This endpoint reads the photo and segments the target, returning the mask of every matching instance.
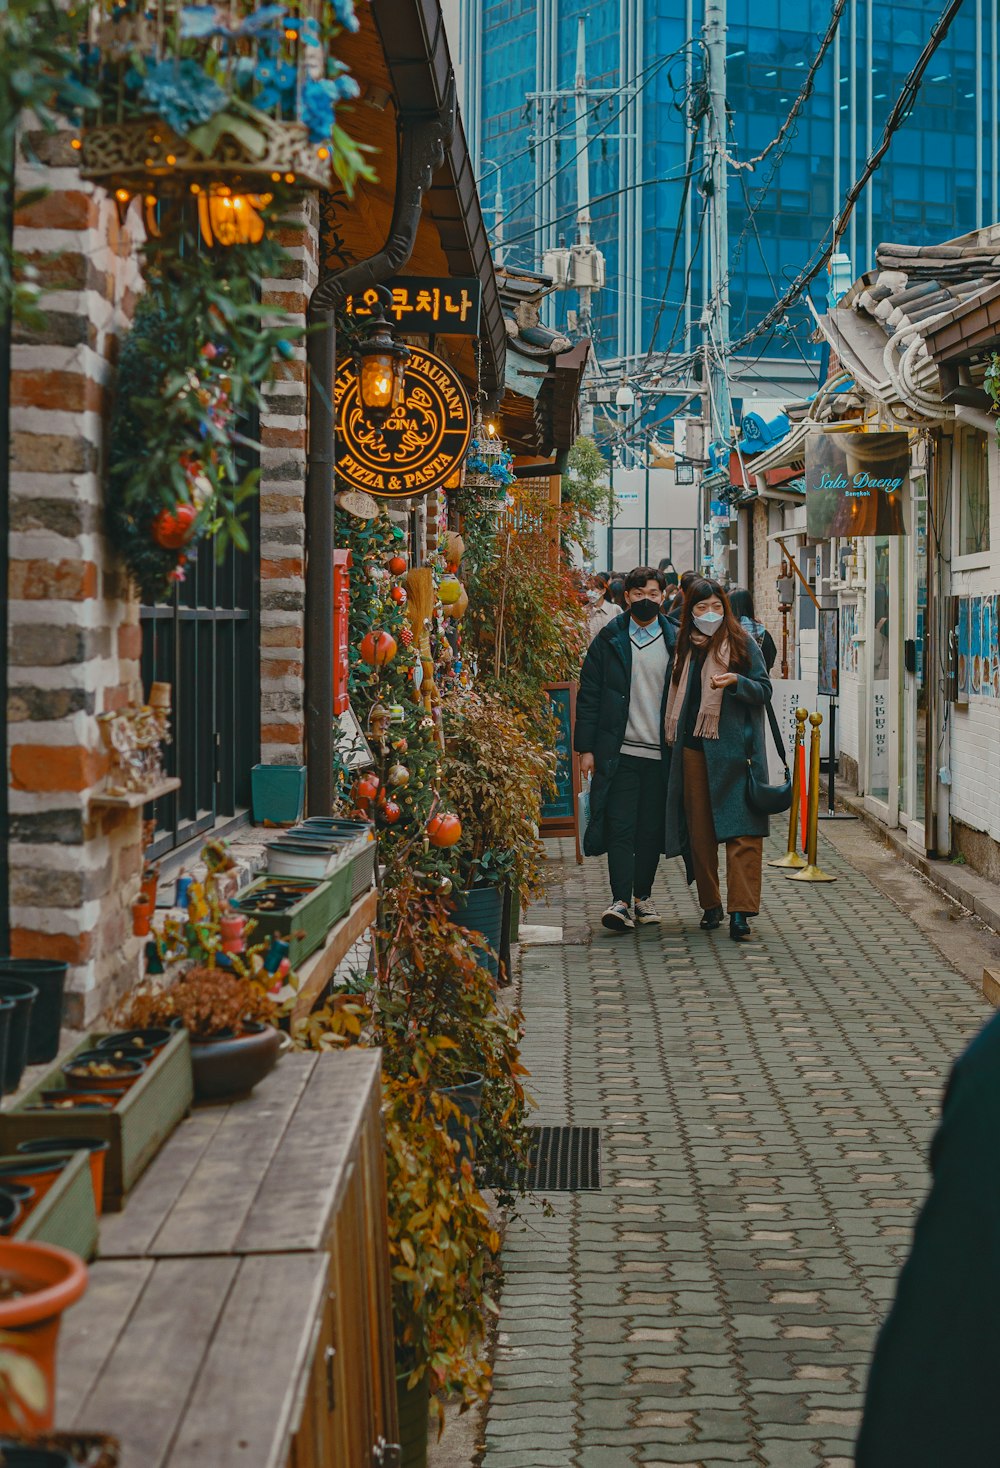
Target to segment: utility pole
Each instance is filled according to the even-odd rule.
[[[587,120],[588,98],[586,70],[586,16],[580,16],[578,22],[575,88],[575,149],[577,157],[577,242],[571,254],[571,278],[578,277],[579,317],[579,331],[582,336],[592,339],[592,301],[593,283],[598,278],[591,258],[594,252],[591,237],[590,188],[590,163]],[[588,359],[582,386],[580,427],[583,435],[593,436],[593,400],[589,388],[593,373],[593,352]]]
[[[730,330],[728,214],[726,31],[726,0],[705,0],[703,36],[706,60],[709,101],[705,137],[705,182],[710,208],[709,293],[705,315],[707,412],[704,413],[707,443],[715,447],[716,473],[705,477],[706,498],[710,503],[720,489],[728,486],[732,414],[727,371]],[[713,575],[723,579],[727,571],[726,539],[720,517],[711,516],[711,558]]]

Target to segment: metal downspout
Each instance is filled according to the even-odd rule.
[[[11,306],[9,301],[0,316],[0,689],[6,706],[8,691],[8,653],[9,615],[8,611],[10,447],[10,392],[12,321]],[[9,834],[10,830],[7,720],[0,721],[0,860],[0,953],[10,953],[9,863]],[[9,186],[0,202],[0,232],[4,238],[2,248],[10,248],[13,240],[15,187],[14,169],[11,165]]]
[[[333,394],[336,371],[336,311],[350,295],[389,279],[407,263],[413,251],[421,215],[422,200],[445,157],[456,123],[456,83],[452,74],[443,106],[436,113],[399,114],[396,185],[392,218],[385,246],[371,257],[321,279],[311,295],[308,311],[307,363],[309,372],[307,469],[305,499],[305,729],[307,776],[307,810],[312,815],[329,815],[333,802],[334,719],[333,708],[334,646],[333,642],[334,440]]]

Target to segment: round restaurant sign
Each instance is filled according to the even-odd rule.
[[[361,410],[353,361],[344,362],[338,374],[334,394],[337,474],[352,488],[376,496],[398,499],[426,494],[449,479],[464,458],[471,436],[472,416],[470,402],[462,382],[438,356],[412,346],[406,369],[404,402],[379,433],[366,422]]]

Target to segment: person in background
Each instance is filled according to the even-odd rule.
[[[729,599],[731,608],[743,627],[754,639],[761,651],[768,674],[773,667],[777,654],[777,647],[766,627],[756,619],[751,592],[747,589],[739,586],[729,589]]]
[[[606,573],[595,573],[589,578],[585,594],[588,605],[588,624],[591,641],[603,627],[619,615],[622,609],[607,600],[607,594],[610,583],[610,576]]]
[[[608,602],[618,607],[619,611],[624,611],[626,607],[624,578],[619,573],[613,573],[609,582],[606,597]]]
[[[665,740],[670,751],[665,822],[665,854],[684,857],[688,881],[695,880],[703,915],[700,926],[707,931],[718,928],[724,915],[719,883],[718,845],[726,843],[727,895],[731,940],[746,941],[751,935],[748,921],[760,908],[763,837],[768,834],[768,817],[752,808],[747,797],[748,738],[753,771],[764,784],[768,779],[762,709],[771,698],[771,683],[759,648],[734,616],[725,591],[718,581],[697,577],[688,584],[676,645],[665,715]]]
[[[574,740],[583,778],[592,777],[590,816],[582,845],[588,857],[607,853],[612,902],[602,916],[603,927],[618,933],[661,921],[652,899],[652,886],[663,846],[665,797],[665,750],[663,739],[668,667],[676,631],[662,614],[663,575],[652,567],[637,567],[624,578],[627,611],[601,629],[591,643],[583,665],[577,701]]]
[[[664,575],[667,592],[678,586],[679,582],[678,574],[670,558],[665,556],[659,563],[658,569]]]
[[[1000,1393],[997,1389],[996,1364],[1000,1350],[1000,1172],[997,1139],[1000,1134],[1000,1018],[992,1018],[955,1063],[942,1101],[941,1118],[930,1148],[931,1188],[918,1217],[907,1259],[898,1278],[895,1297],[874,1347],[855,1459],[859,1468],[991,1468],[1000,1463]]]
[[[669,609],[668,616],[675,626],[679,628],[686,593],[689,586],[701,574],[690,569],[680,575],[677,592],[672,601]]]

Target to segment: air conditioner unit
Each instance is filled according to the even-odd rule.
[[[557,247],[544,252],[542,258],[542,273],[552,278],[554,285],[557,289],[565,288],[569,282],[570,266],[570,251],[568,247]]]

